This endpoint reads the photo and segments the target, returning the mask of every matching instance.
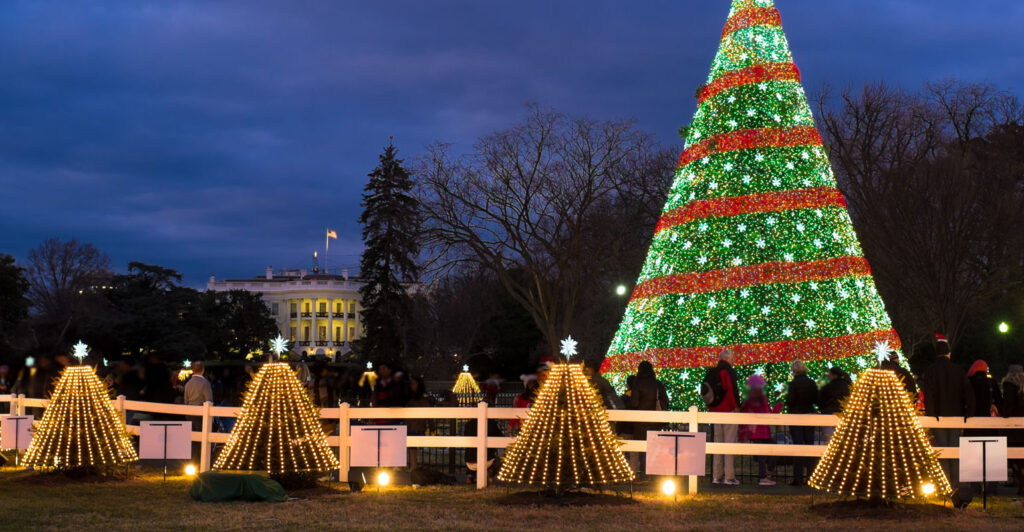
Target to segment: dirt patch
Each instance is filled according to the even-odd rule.
[[[932,503],[903,503],[861,499],[859,500],[847,500],[816,504],[811,507],[812,511],[822,516],[832,519],[861,519],[866,518],[888,520],[914,520],[944,518],[953,518],[959,512],[951,506],[945,506]]]
[[[552,491],[524,491],[509,494],[493,499],[495,504],[506,506],[536,506],[541,507],[545,506],[564,507],[587,506],[630,506],[639,504],[639,501],[630,497],[628,492],[616,494],[612,493],[602,493],[583,491],[569,491],[557,494]]]
[[[336,482],[331,485],[324,484],[306,488],[286,490],[289,500],[296,499],[307,500],[324,498],[325,497],[336,496],[343,492],[349,492],[346,486]]]
[[[130,472],[126,471],[111,472],[109,473],[83,472],[68,473],[51,471],[47,472],[24,471],[16,474],[10,481],[28,485],[49,486],[119,483],[131,480],[136,476]]]

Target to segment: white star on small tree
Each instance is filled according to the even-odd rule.
[[[274,339],[270,340],[271,350],[279,357],[284,352],[288,350],[288,343],[279,333]]]
[[[560,353],[565,356],[567,361],[577,354],[577,350],[578,342],[570,336],[565,339],[561,341],[561,346]]]
[[[81,364],[88,355],[89,347],[80,340],[73,346],[73,356],[77,358]]]
[[[875,343],[874,350],[878,364],[888,360],[889,355],[890,347],[888,341],[881,341]]]

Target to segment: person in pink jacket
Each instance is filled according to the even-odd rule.
[[[748,392],[747,397],[739,410],[744,413],[754,413],[765,414],[774,412],[764,392],[765,382],[764,378],[758,375],[753,375],[747,379]],[[740,440],[749,442],[770,444],[775,443],[769,425],[743,425],[740,429]],[[759,486],[773,486],[777,483],[772,479],[775,473],[777,459],[773,456],[757,456],[760,481]]]

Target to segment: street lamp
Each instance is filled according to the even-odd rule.
[[[1001,334],[1005,334],[1009,332],[1009,324],[1005,322],[1001,322],[998,326],[998,330]]]
[[[621,284],[617,286],[615,291],[617,295],[622,296],[626,294],[628,289],[625,285]]]

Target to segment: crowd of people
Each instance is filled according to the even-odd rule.
[[[1004,379],[996,381],[983,360],[977,360],[966,371],[951,360],[948,341],[937,335],[937,359],[917,378],[903,367],[895,350],[878,367],[894,371],[911,399],[925,415],[943,417],[1024,417],[1024,367],[1012,365]],[[701,394],[709,412],[838,414],[852,387],[852,377],[839,367],[832,367],[821,387],[809,375],[805,363],[794,361],[784,395],[773,404],[767,391],[769,384],[763,376],[754,374],[741,383],[734,367],[736,353],[726,348],[720,352],[718,364],[706,371]],[[239,406],[246,386],[255,374],[257,365],[208,367],[202,362],[193,363],[187,372],[175,371],[156,354],[136,360],[124,359],[97,369],[115,393],[129,400],[200,405],[207,401],[223,406]],[[317,406],[327,408],[346,402],[354,406],[391,407],[458,406],[459,400],[449,391],[429,395],[422,377],[408,375],[388,362],[378,364],[370,380],[362,372],[299,360],[292,364]],[[607,409],[669,410],[669,396],[650,362],[643,361],[625,381],[625,392],[621,395],[600,373],[598,365],[586,362],[583,370]],[[834,427],[791,426],[777,434],[767,425],[714,424],[711,434],[715,442],[777,443],[779,435],[800,446],[825,442],[833,435]],[[64,355],[42,359],[13,375],[8,366],[0,366],[0,394],[10,393],[49,398],[60,371],[71,362]],[[514,398],[513,407],[528,408],[533,404],[551,366],[551,359],[544,359],[534,373],[522,376],[523,391]],[[715,454],[712,463],[712,483],[738,486],[734,456]],[[615,429],[622,438],[644,440],[648,431],[663,428],[655,423],[617,423]],[[777,458],[760,455],[757,460],[759,486],[775,486]],[[935,447],[958,447],[962,430],[939,428],[931,430]],[[816,462],[813,458],[794,457],[792,485],[804,485]],[[495,373],[482,383],[479,399],[494,405],[503,380]],[[407,421],[409,435],[427,435],[432,428],[426,418]],[[942,460],[942,466],[955,487],[959,473],[954,460]],[[1013,465],[1019,492],[1024,495],[1024,465],[1015,460]],[[1006,431],[1011,446],[1024,446],[1023,431]],[[230,431],[232,420],[218,420],[214,430]],[[129,423],[154,415],[129,412]],[[519,419],[508,423],[513,435],[519,428]],[[494,436],[503,435],[499,426],[486,428]],[[630,456],[634,467],[640,471],[639,456]],[[467,435],[475,433],[476,427],[466,426]],[[476,462],[476,456],[467,456],[467,462]]]
[[[937,334],[937,359],[917,378],[900,363],[899,354],[892,349],[878,367],[894,371],[912,402],[923,415],[942,417],[1024,417],[1024,367],[1012,364],[1001,382],[992,377],[987,362],[976,360],[967,371],[952,361],[948,340]],[[852,377],[840,367],[831,367],[822,386],[809,377],[806,365],[801,360],[791,363],[791,376],[780,401],[772,405],[765,390],[768,384],[762,375],[752,375],[742,384],[734,368],[735,352],[725,349],[720,352],[718,364],[707,370],[701,393],[709,411],[720,412],[815,414],[838,414],[853,385]],[[663,401],[665,387],[656,378],[649,361],[638,364],[637,374],[626,378],[626,393],[617,404],[606,401],[607,408],[667,409],[667,400]],[[768,425],[714,424],[711,432],[714,442],[777,443],[776,436]],[[826,427],[818,433],[813,426],[790,426],[785,432],[793,445],[826,443],[834,433],[834,427]],[[712,463],[712,480],[713,484],[738,485],[734,456],[715,454]],[[757,456],[759,486],[774,486],[777,460],[774,456]],[[959,447],[960,429],[935,428],[931,430],[934,447]],[[804,485],[815,464],[815,458],[794,457],[792,485]],[[955,488],[968,489],[958,484],[958,469],[954,460],[940,460],[945,472]],[[1024,494],[1024,461],[1015,460],[1011,463],[1019,495]],[[1009,446],[1024,446],[1024,431],[1006,430]],[[633,439],[646,439],[646,431],[659,428],[637,424],[631,432]],[[600,392],[604,384],[594,382],[595,388]],[[993,434],[976,428],[973,433]]]

